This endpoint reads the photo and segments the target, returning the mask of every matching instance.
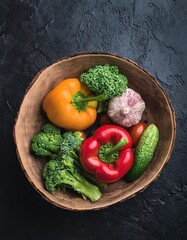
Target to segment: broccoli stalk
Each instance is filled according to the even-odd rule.
[[[43,177],[45,181],[45,185],[47,190],[54,194],[59,189],[63,189],[67,187],[72,189],[77,192],[81,194],[83,198],[84,199],[88,198],[93,202],[97,201],[101,196],[101,193],[98,187],[90,183],[82,176],[80,174],[76,167],[74,162],[73,159],[69,158],[68,160],[67,158],[60,161],[51,160],[48,162],[46,164],[43,171]]]
[[[77,102],[81,102],[94,101],[92,100],[99,101],[104,101],[113,98],[113,97],[122,95],[122,93],[126,91],[128,82],[126,76],[119,74],[119,70],[117,66],[111,66],[108,64],[104,64],[106,65],[97,65],[89,69],[88,70],[88,71],[81,74],[80,79],[81,82],[87,85],[87,87],[95,93],[98,95],[94,97],[82,98],[81,97],[77,99]]]

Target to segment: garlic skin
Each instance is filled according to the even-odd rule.
[[[131,126],[136,124],[141,120],[143,112],[145,109],[145,103],[141,97],[139,93],[135,92],[133,89],[127,88],[127,90],[121,95],[123,96],[118,96],[113,98],[109,101],[107,113],[113,122],[123,127],[131,127]]]

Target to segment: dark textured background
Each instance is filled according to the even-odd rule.
[[[187,63],[187,0],[179,0],[76,0],[0,0],[0,106],[1,112],[0,121],[0,141],[1,157],[0,180],[0,239],[7,240],[15,239],[22,240],[55,240],[59,239],[72,240],[89,240],[122,239],[131,240],[138,239],[142,240],[171,239],[187,239],[187,152],[186,148],[187,142],[187,99],[186,95],[187,87],[186,73]],[[139,193],[136,197],[125,202],[120,203],[103,210],[87,212],[71,212],[56,208],[44,201],[42,197],[31,187],[23,173],[17,159],[12,135],[14,120],[25,91],[32,79],[39,70],[62,57],[84,52],[92,52],[95,51],[111,52],[131,59],[143,66],[157,78],[167,92],[175,109],[177,125],[177,136],[174,151],[168,163],[157,180],[148,187],[143,193]]]

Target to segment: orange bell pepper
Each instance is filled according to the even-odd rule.
[[[84,130],[89,127],[95,122],[97,115],[97,111],[96,109],[98,104],[97,101],[88,101],[80,102],[79,100],[91,95],[91,91],[83,84],[76,78],[70,78],[65,80],[64,80],[57,84],[57,86],[52,89],[45,97],[42,105],[44,110],[46,113],[49,120],[56,125],[65,129],[74,131],[79,130]]]

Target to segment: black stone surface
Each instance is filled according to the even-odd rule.
[[[22,240],[56,240],[60,239],[69,240],[103,240],[108,239],[115,240],[123,239],[128,240],[187,239],[187,152],[186,148],[187,142],[187,81],[186,77],[187,61],[187,0],[181,0],[82,0],[0,0],[0,107],[1,111],[0,120],[0,147],[1,151],[0,186],[0,239],[7,240],[15,239]],[[99,211],[83,212],[72,212],[56,208],[48,203],[32,188],[22,171],[17,159],[12,135],[15,118],[25,91],[32,79],[39,70],[62,57],[84,52],[97,52],[97,51],[114,53],[128,58],[138,63],[154,75],[162,85],[170,97],[176,113],[177,129],[177,136],[174,150],[168,163],[157,180],[148,187],[144,192],[140,193],[134,198]]]

